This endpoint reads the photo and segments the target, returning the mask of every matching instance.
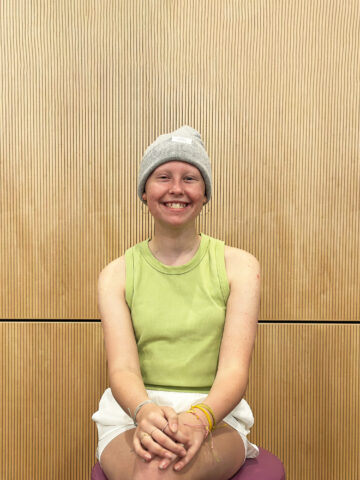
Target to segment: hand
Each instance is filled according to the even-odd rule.
[[[182,441],[187,451],[185,456],[184,456],[175,463],[174,470],[179,471],[192,461],[199,450],[208,434],[206,424],[199,418],[192,414],[187,412],[184,412],[178,415],[179,423],[177,433],[171,433],[172,438],[179,441],[180,434],[185,435],[186,439]],[[161,468],[164,469],[168,467],[173,460],[165,459],[161,463]]]
[[[156,456],[163,457],[172,461],[177,457],[182,457],[186,455],[186,451],[182,444],[187,438],[185,434],[178,430],[178,415],[171,407],[161,406],[151,403],[143,406],[138,413],[136,419],[138,424],[134,435],[133,441],[135,453],[145,460],[149,461]],[[170,437],[176,434],[176,440]]]

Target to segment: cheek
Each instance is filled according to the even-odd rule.
[[[199,200],[206,200],[205,191],[206,191],[205,188],[205,184],[203,187],[199,189],[198,194],[197,196]]]
[[[160,192],[159,193],[159,188],[156,188],[154,189],[152,184],[151,183],[147,183],[145,187],[145,189],[146,197],[147,201],[151,201],[152,198],[155,198],[159,196]]]

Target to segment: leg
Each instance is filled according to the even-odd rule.
[[[133,450],[133,436],[136,429],[130,429],[121,434],[116,437],[107,445],[103,451],[99,462],[103,471],[109,480],[129,480],[133,478],[133,473],[135,461],[137,456]]]
[[[127,431],[112,440],[104,450],[101,457],[101,465],[109,480],[158,480],[174,480],[178,479],[195,480],[227,480],[241,467],[245,459],[245,448],[239,433],[222,422],[212,435],[213,439],[213,451],[211,447],[211,440],[209,436],[194,460],[180,472],[175,472],[171,464],[164,472],[158,469],[161,459],[156,458],[148,464],[131,452],[134,430]],[[218,456],[219,462],[214,458]]]

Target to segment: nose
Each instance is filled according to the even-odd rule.
[[[169,189],[169,193],[178,194],[183,192],[183,188],[182,183],[180,179],[173,179],[172,181]]]

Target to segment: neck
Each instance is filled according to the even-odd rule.
[[[161,254],[162,257],[175,258],[181,255],[185,255],[197,250],[200,242],[200,237],[196,230],[195,224],[186,227],[186,228],[170,230],[165,228],[159,224],[155,226],[154,234],[149,243],[149,247],[154,254],[157,255]]]

